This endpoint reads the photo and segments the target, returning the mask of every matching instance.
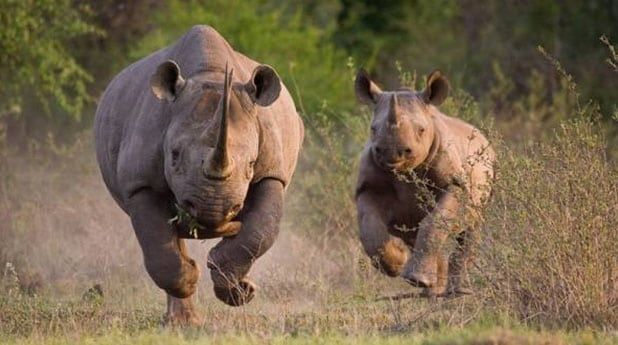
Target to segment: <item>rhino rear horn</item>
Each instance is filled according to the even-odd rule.
[[[160,100],[164,99],[168,101],[172,101],[176,100],[180,92],[184,87],[186,83],[180,72],[180,68],[176,62],[171,60],[167,60],[159,65],[155,73],[151,76],[150,83],[151,89],[154,95]]]
[[[265,107],[270,105],[278,99],[281,89],[280,79],[275,70],[271,67],[267,65],[260,65],[255,68],[249,81],[245,86],[248,93],[254,102],[259,105]]]

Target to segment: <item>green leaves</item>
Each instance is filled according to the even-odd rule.
[[[176,212],[176,216],[168,220],[168,224],[173,225],[177,225],[186,224],[189,229],[189,234],[195,238],[198,238],[198,230],[204,228],[200,223],[185,210],[177,204],[175,204]]]
[[[0,52],[0,73],[2,80],[0,87],[0,115],[9,112],[19,114],[27,103],[38,101],[49,112],[52,102],[55,102],[74,119],[79,119],[83,108],[91,99],[87,91],[87,84],[93,79],[75,60],[72,53],[71,40],[82,35],[100,33],[95,27],[88,23],[88,7],[75,7],[70,0],[5,0],[0,3]]]
[[[295,100],[297,106],[305,119],[315,119],[324,104],[337,105],[338,109],[350,111],[355,108],[356,104],[345,64],[347,56],[344,51],[335,47],[330,41],[330,31],[309,23],[303,12],[299,10],[286,13],[286,6],[274,6],[272,1],[202,0],[181,1],[173,0],[166,3],[166,11],[154,18],[156,29],[139,41],[131,52],[132,59],[141,58],[173,42],[193,25],[198,23],[212,26],[238,51],[257,61],[273,66],[281,77]]]

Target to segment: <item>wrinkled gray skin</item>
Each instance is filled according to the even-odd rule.
[[[405,89],[383,92],[362,69],[356,77],[355,88],[358,99],[373,108],[371,135],[362,154],[356,192],[356,198],[361,241],[365,250],[376,267],[390,276],[400,276],[413,285],[423,287],[426,295],[462,294],[471,292],[467,271],[474,257],[474,249],[478,236],[483,206],[489,196],[495,155],[486,138],[474,127],[458,119],[444,115],[436,108],[447,98],[449,83],[438,70],[429,75],[426,89],[420,93]],[[455,237],[458,243],[453,253],[448,250],[447,241],[448,237]],[[431,191],[429,201],[422,199],[427,197],[426,191]],[[410,176],[416,176],[418,183]]]
[[[195,292],[200,270],[194,260],[189,257],[182,238],[208,238],[225,237],[209,252],[208,263],[216,296],[225,303],[236,306],[247,302],[253,298],[255,287],[246,277],[253,262],[271,247],[276,237],[282,213],[284,191],[292,176],[303,137],[303,126],[289,93],[272,68],[259,64],[234,50],[215,30],[207,26],[195,26],[171,46],[154,53],[129,66],[114,78],[103,95],[97,110],[95,122],[96,153],[104,181],[115,200],[130,217],[144,256],[145,267],[156,284],[168,294],[167,322],[181,324],[200,324],[202,318],[195,312],[190,296]],[[169,220],[176,216],[175,204],[179,205],[200,223],[197,234],[191,233],[187,221],[170,225]]]

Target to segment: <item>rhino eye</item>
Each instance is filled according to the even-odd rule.
[[[370,129],[372,134],[376,134],[375,133],[377,129],[376,126],[371,126],[371,127]]]
[[[421,135],[425,132],[425,128],[423,127],[419,127],[419,128],[418,130],[420,135]]]
[[[172,149],[171,155],[172,161],[172,165],[176,165],[178,161],[180,153],[179,154],[179,150],[175,149],[173,151]]]

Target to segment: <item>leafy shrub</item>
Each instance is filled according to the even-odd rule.
[[[8,0],[0,2],[0,23],[2,27],[0,31],[0,73],[3,77],[3,85],[0,89],[0,115],[9,112],[15,114],[21,113],[24,106],[40,101],[49,111],[51,101],[57,102],[60,107],[75,118],[80,118],[83,107],[90,98],[86,89],[87,83],[91,81],[90,75],[76,61],[70,52],[70,40],[83,35],[97,32],[96,28],[88,23],[86,8],[74,6],[71,0],[50,0],[32,1]]]
[[[199,0],[183,1],[175,0],[168,2],[166,11],[155,17],[156,28],[152,33],[139,42],[131,54],[135,58],[140,58],[170,44],[194,25],[205,24],[212,26],[226,38],[234,48],[255,60],[273,66],[282,78],[295,100],[297,106],[305,118],[315,116],[324,105],[331,106],[336,105],[337,109],[350,109],[353,103],[351,81],[342,63],[346,60],[346,55],[329,42],[329,31],[306,23],[300,10],[292,15],[284,15],[284,9],[271,9],[268,1],[215,0],[211,1]]]

